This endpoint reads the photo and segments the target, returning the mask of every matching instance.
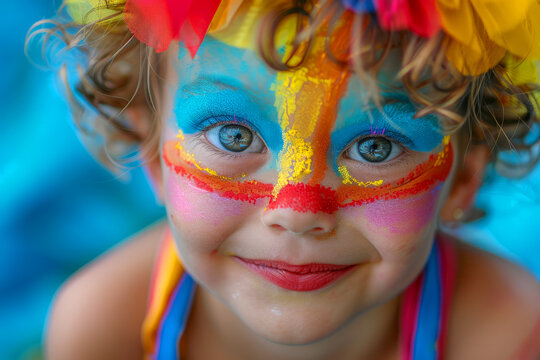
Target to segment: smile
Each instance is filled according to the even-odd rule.
[[[315,263],[300,265],[293,265],[277,261],[246,259],[235,257],[233,258],[250,270],[256,273],[268,281],[284,289],[295,291],[312,291],[317,290],[337,281],[355,267],[355,265],[342,265]]]

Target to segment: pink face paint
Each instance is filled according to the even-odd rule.
[[[436,202],[442,186],[437,186],[436,188],[418,195],[404,199],[396,199],[384,201],[379,201],[366,205],[364,209],[364,213],[368,221],[368,226],[371,231],[378,233],[388,231],[392,233],[408,234],[417,233],[432,220],[436,209]]]
[[[208,192],[192,185],[184,180],[179,176],[172,175],[167,182],[167,190],[172,213],[177,216],[184,222],[192,222],[203,221],[212,225],[219,225],[228,217],[242,214],[242,204],[236,201],[225,198],[214,192]],[[210,204],[215,211],[209,211],[209,204]]]

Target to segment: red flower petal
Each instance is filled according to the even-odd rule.
[[[408,30],[408,18],[407,13],[408,11],[407,0],[378,0],[377,5],[376,5],[379,22],[382,27],[387,30]]]
[[[183,22],[187,16],[192,1],[150,0],[127,0],[124,11],[124,20],[129,29],[135,36],[140,41],[155,49],[158,53],[166,50],[178,32],[179,26],[178,24]],[[174,11],[171,11],[169,3],[173,3]]]
[[[138,40],[153,48],[158,52],[166,51],[173,39],[182,41],[193,57],[197,51],[219,6],[221,0],[127,0],[124,11],[124,20],[130,30]]]
[[[408,17],[409,27],[412,32],[420,36],[426,37],[430,37],[436,34],[441,28],[441,22],[439,13],[434,0],[408,0]]]
[[[198,4],[191,6],[187,19],[183,24],[181,28],[177,39],[181,41],[186,47],[189,50],[192,57],[193,58],[198,50],[207,32],[211,22],[222,0],[211,0],[201,1],[199,0]]]
[[[409,30],[420,36],[429,37],[435,35],[440,29],[440,16],[436,7],[435,0],[378,0],[377,5],[377,11],[379,22],[384,29],[391,30]]]

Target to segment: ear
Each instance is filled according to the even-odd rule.
[[[451,223],[462,219],[474,205],[477,192],[482,184],[486,167],[490,160],[490,150],[488,146],[484,145],[468,145],[466,154],[462,157],[462,161],[457,164],[456,172],[450,193],[441,210],[440,217],[446,222]]]

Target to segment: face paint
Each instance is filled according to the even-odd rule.
[[[211,201],[214,205],[227,212],[228,216],[240,215],[242,213],[235,201],[224,197],[215,192],[205,193],[205,191],[188,183],[181,185],[178,184],[178,179],[173,177],[167,183],[167,190],[169,195],[168,200],[171,207],[174,211],[174,214],[178,214],[184,222],[197,221],[203,221],[212,225],[216,225],[225,220],[221,213],[207,212],[206,201]]]
[[[269,197],[273,188],[273,184],[266,184],[255,181],[245,181],[241,182],[224,180],[217,176],[210,174],[201,172],[196,166],[186,161],[177,146],[177,142],[173,141],[169,141],[165,143],[163,150],[163,158],[165,165],[175,172],[191,182],[196,188],[209,192],[215,192],[224,198],[238,200],[253,203],[257,200]]]
[[[254,203],[260,199],[270,199],[268,209],[289,208],[299,212],[313,212],[322,211],[330,214],[340,208],[364,205],[380,200],[406,199],[424,192],[446,180],[453,164],[453,151],[448,135],[443,141],[443,149],[437,154],[433,155],[425,162],[419,165],[405,177],[395,182],[374,188],[368,188],[347,184],[339,186],[337,190],[317,184],[313,185],[301,183],[295,184],[288,184],[281,189],[284,196],[273,197],[274,185],[255,181],[228,181],[209,174],[203,173],[183,159],[174,141],[165,142],[163,153],[165,164],[177,173],[188,179],[198,188],[206,191],[218,193],[222,197]]]
[[[234,180],[235,178],[228,177],[220,175],[215,170],[205,167],[201,166],[195,159],[194,155],[185,151],[183,146],[183,142],[185,138],[183,133],[180,129],[177,138],[180,140],[176,144],[176,148],[179,152],[179,156],[181,156],[184,161],[192,165],[200,171],[201,171],[218,178],[222,180]],[[246,177],[246,174],[243,174],[238,177]]]
[[[212,81],[208,79],[198,79],[180,89],[176,97],[176,103],[175,112],[180,130],[185,134],[199,133],[220,120],[240,123],[247,122],[251,128],[258,132],[265,141],[270,150],[277,153],[283,148],[280,126],[264,116],[264,112],[254,99],[240,87],[231,84],[232,80]]]
[[[441,142],[443,137],[439,128],[437,117],[431,115],[418,119],[414,118],[416,111],[411,103],[393,103],[384,105],[381,111],[377,109],[371,111],[359,112],[355,115],[351,115],[353,120],[338,119],[336,126],[337,129],[331,134],[333,159],[337,159],[337,155],[341,153],[354,140],[363,136],[382,135],[391,140],[395,140],[399,143],[414,151],[425,152],[429,152],[435,149]],[[338,170],[338,164],[334,161],[334,169]]]
[[[384,180],[370,181],[363,182],[358,180],[351,175],[346,167],[342,165],[338,167],[338,171],[340,175],[341,175],[343,179],[342,182],[344,184],[355,184],[358,186],[366,187],[371,186],[378,186],[382,185]]]
[[[338,104],[346,89],[350,72],[333,63],[326,58],[325,49],[326,37],[314,37],[312,48],[312,53],[303,66],[298,70],[278,73],[276,81],[271,88],[275,93],[276,100],[275,105],[278,112],[279,122],[282,129],[284,146],[279,155],[279,173],[276,186],[273,192],[274,196],[285,196],[278,193],[286,186],[298,182],[313,172],[309,184],[318,184],[323,180],[327,165],[327,153],[330,137],[330,131],[335,121]],[[348,26],[342,26],[336,32],[334,40],[347,38]],[[336,46],[340,49],[348,45],[346,41],[336,41]]]
[[[368,221],[368,225],[371,231],[378,233],[386,231],[396,234],[406,234],[417,233],[427,224],[431,221],[436,210],[436,200],[441,188],[441,184],[432,189],[416,196],[405,199],[401,198],[380,202],[375,202],[364,207],[364,213]]]
[[[378,200],[404,199],[429,189],[448,175],[452,163],[450,143],[444,141],[442,150],[417,167],[402,179],[357,179],[346,166],[337,164],[338,158],[352,141],[362,136],[384,136],[415,151],[432,152],[442,140],[436,117],[431,116],[421,119],[413,119],[415,107],[400,95],[390,96],[397,101],[386,104],[381,108],[368,111],[358,105],[366,89],[359,89],[359,79],[349,79],[350,73],[326,58],[323,38],[315,38],[310,56],[298,70],[270,74],[264,65],[259,73],[252,64],[259,64],[250,55],[210,39],[200,53],[203,58],[215,59],[226,56],[236,63],[221,64],[215,62],[208,68],[214,70],[184,82],[177,94],[175,112],[181,132],[187,135],[199,134],[219,122],[247,124],[266,142],[278,170],[277,181],[273,184],[247,179],[249,175],[226,176],[197,162],[192,152],[188,152],[181,145],[175,149],[167,141],[164,145],[164,160],[177,173],[188,179],[198,188],[215,193],[226,198],[254,203],[260,199],[268,200],[268,209],[289,207],[300,212],[333,212],[340,208],[368,204]],[[341,175],[343,184],[336,189],[321,186],[327,170],[329,156],[336,175]],[[331,43],[338,49],[348,47],[349,37],[337,32]],[[245,75],[248,71],[258,77],[257,83]],[[235,78],[223,77],[223,73],[239,75]],[[259,89],[269,83],[267,91]],[[273,102],[268,101],[273,94]],[[254,83],[253,90],[248,87]],[[238,181],[242,177],[247,180]]]
[[[380,130],[375,127],[375,129],[372,124],[370,130],[370,135],[374,136],[379,135],[384,135],[386,128],[384,127]]]

